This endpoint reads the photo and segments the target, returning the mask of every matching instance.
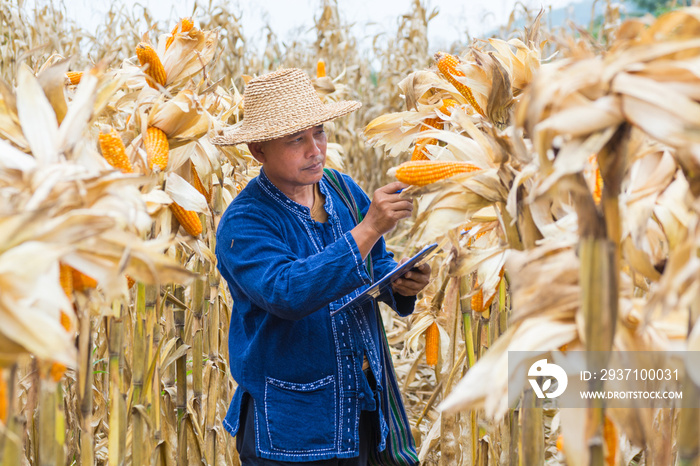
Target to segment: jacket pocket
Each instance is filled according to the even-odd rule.
[[[287,382],[267,377],[265,389],[265,413],[267,420],[267,429],[271,447],[275,450],[292,453],[330,450],[334,448],[336,443],[336,389],[334,377],[329,376],[314,382],[305,384]]]

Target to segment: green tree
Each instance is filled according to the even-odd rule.
[[[632,4],[633,3],[639,8],[646,11],[654,13],[665,9],[675,3],[677,7],[678,6],[690,5],[690,0],[676,0],[675,2],[672,0],[632,0]]]

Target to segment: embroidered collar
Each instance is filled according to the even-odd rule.
[[[291,199],[272,183],[266,175],[262,167],[258,177],[258,182],[260,186],[272,199],[280,204],[287,209],[307,220],[312,220],[310,209],[302,205]],[[321,193],[325,196],[325,201],[324,208],[328,214],[329,220],[334,217],[334,208],[329,188],[326,183],[324,178],[322,178],[320,184]]]

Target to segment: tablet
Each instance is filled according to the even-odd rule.
[[[429,255],[438,245],[437,241],[426,246],[404,263],[394,268],[391,272],[368,288],[359,295],[338,309],[331,312],[331,316],[345,309],[362,305],[367,302],[383,293],[387,287],[400,278],[407,272],[413,268],[419,266]]]

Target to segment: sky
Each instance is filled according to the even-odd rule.
[[[534,9],[551,6],[555,8],[571,4],[572,0],[487,0],[423,0],[423,4],[429,12],[437,7],[439,14],[429,23],[428,32],[430,48],[445,46],[466,38],[466,30],[473,37],[483,36],[505,22],[516,3],[522,3]],[[314,16],[319,14],[321,0],[229,0],[227,4],[243,14],[243,34],[254,42],[263,37],[261,30],[267,22],[279,38],[283,40],[294,37],[313,28]],[[74,19],[90,32],[94,25],[100,23],[110,4],[114,2],[123,4],[130,8],[139,8],[135,5],[145,5],[157,20],[168,22],[172,18],[191,16],[195,0],[63,0],[68,16]],[[356,32],[364,36],[371,36],[375,33],[395,30],[401,14],[410,11],[412,0],[337,0],[343,20],[355,23]],[[43,4],[48,0],[25,0],[28,5]]]

